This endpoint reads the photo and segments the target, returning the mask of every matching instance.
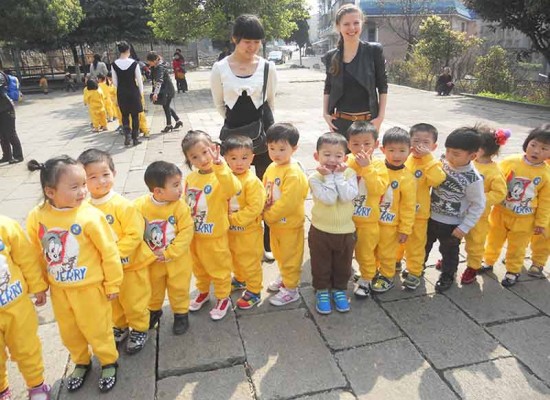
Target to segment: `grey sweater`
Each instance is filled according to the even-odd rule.
[[[458,225],[459,229],[466,233],[475,226],[485,208],[485,199],[483,179],[471,162],[466,166],[455,169],[450,166],[446,161],[443,161],[443,168],[447,176],[445,180],[440,186],[433,188],[431,196],[431,218],[436,221],[451,225]]]

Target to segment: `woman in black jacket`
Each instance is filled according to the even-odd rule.
[[[370,121],[379,130],[385,115],[388,87],[382,46],[378,43],[368,43],[360,40],[364,19],[363,13],[357,6],[350,4],[345,4],[336,13],[335,24],[340,36],[337,48],[330,51],[322,58],[327,71],[324,92],[323,115],[331,131],[345,135],[348,128],[355,121]]]
[[[158,104],[162,104],[166,118],[166,127],[160,132],[166,133],[179,128],[184,125],[175,111],[170,105],[175,94],[175,89],[168,71],[168,66],[156,52],[150,52],[147,56],[147,61],[151,69],[151,73],[153,86],[152,101]],[[171,119],[173,117],[175,121],[175,125],[173,127]]]
[[[16,131],[16,124],[15,109],[12,101],[7,94],[9,82],[6,74],[0,71],[0,143],[2,151],[2,158],[0,158],[0,163],[4,163],[15,164],[23,161],[23,153],[21,144]]]

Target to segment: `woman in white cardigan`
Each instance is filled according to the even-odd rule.
[[[225,126],[232,128],[237,128],[259,120],[263,109],[263,119],[265,130],[274,123],[273,112],[277,81],[277,73],[273,63],[269,63],[265,102],[262,103],[262,90],[264,78],[264,66],[268,61],[257,55],[265,35],[262,24],[255,15],[241,15],[235,21],[232,33],[232,40],[235,45],[235,51],[229,56],[214,64],[211,75],[211,89],[214,103],[219,113],[224,119]],[[267,152],[255,155],[253,163],[257,175],[261,180],[267,167],[271,162]],[[264,238],[264,245],[266,252],[266,258],[271,258],[269,242],[269,234],[267,229]]]

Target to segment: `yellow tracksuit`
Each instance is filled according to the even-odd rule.
[[[531,239],[531,259],[533,264],[544,268],[550,254],[550,223],[545,227],[544,235],[533,235]],[[546,160],[546,164],[550,166],[550,160]]]
[[[111,90],[109,85],[108,85],[106,81],[102,82],[99,82],[98,85],[99,87],[102,91],[104,95],[104,99],[106,114],[108,119],[112,119],[115,116],[113,104],[111,95],[110,94]]]
[[[93,126],[96,129],[100,127],[107,127],[107,116],[106,112],[105,103],[107,97],[99,87],[97,90],[89,90],[85,87],[83,96],[84,98],[84,103],[88,106],[90,118]]]
[[[36,252],[43,255],[41,263],[49,281],[53,308],[63,343],[68,349],[75,364],[89,364],[91,360],[89,345],[102,365],[112,364],[119,358],[114,342],[111,305],[107,298],[108,294],[117,294],[123,278],[122,266],[112,232],[103,214],[86,202],[78,207],[70,209],[56,209],[48,203],[36,207],[29,213],[26,224],[29,236]]]
[[[121,111],[118,105],[117,94],[117,89],[112,83],[108,86],[109,90],[108,94],[111,100],[113,108],[113,114],[116,119],[117,119],[119,126],[122,126],[122,120]]]
[[[263,242],[262,212],[265,204],[266,196],[262,182],[249,170],[240,175],[236,175],[241,184],[242,188],[236,195],[231,198],[229,205],[229,246],[232,256],[234,277],[241,282],[246,282],[247,290],[258,295],[262,289],[263,274],[262,270]]]
[[[149,314],[148,307],[151,295],[151,289],[148,266],[156,260],[155,255],[143,240],[145,228],[144,218],[133,204],[119,194],[112,191],[101,199],[90,199],[91,204],[102,211],[113,231],[124,271],[124,275],[118,298],[112,301],[113,325],[117,328],[124,329],[128,327],[141,332],[147,331],[149,324]]]
[[[412,232],[409,236],[405,244],[399,246],[397,257],[398,262],[402,259],[404,254],[406,258],[407,271],[417,277],[421,277],[425,256],[425,249],[427,238],[427,223],[430,216],[431,188],[439,186],[445,179],[446,175],[443,170],[441,162],[431,154],[429,154],[421,158],[415,158],[411,153],[404,165],[413,173],[416,183],[416,214]]]
[[[398,238],[399,234],[411,235],[415,218],[416,204],[416,183],[412,172],[403,165],[398,169],[387,167],[388,171],[389,185],[380,203],[380,216],[379,220],[380,232],[380,239],[375,252],[380,264],[379,269],[380,275],[392,280],[395,275],[395,260],[399,245]]]
[[[197,289],[202,293],[208,293],[211,281],[214,286],[214,294],[217,299],[223,299],[229,296],[231,289],[231,283],[232,259],[229,247],[228,233],[229,227],[229,200],[241,190],[241,184],[226,164],[222,163],[221,165],[213,165],[211,173],[201,173],[195,170],[186,177],[185,194],[194,222],[194,235],[191,247],[191,251],[193,259],[193,272],[195,276]]]
[[[149,269],[151,288],[151,297],[148,308],[152,311],[161,310],[167,289],[171,308],[175,314],[187,314],[189,306],[189,293],[192,261],[189,248],[193,235],[193,223],[189,209],[183,199],[172,202],[159,202],[154,199],[152,194],[147,194],[135,199],[134,204],[145,220],[145,229],[144,240],[151,250],[158,256],[163,256],[166,261],[156,261],[149,265]]]
[[[474,166],[483,177],[486,200],[486,208],[477,223],[468,233],[465,238],[465,250],[467,254],[467,266],[474,269],[479,270],[481,267],[485,244],[489,228],[489,215],[493,206],[500,203],[506,198],[507,190],[506,182],[502,173],[499,168],[497,163],[482,164],[474,161]]]
[[[283,166],[272,162],[267,168],[263,178],[263,183],[267,194],[266,207],[263,217],[271,230],[270,243],[273,254],[278,264],[284,286],[292,291],[299,286],[303,259],[304,243],[305,201],[309,188],[308,180],[298,163],[291,162]]]
[[[520,273],[523,266],[526,248],[533,233],[534,227],[548,227],[550,216],[550,166],[544,163],[537,165],[530,165],[522,155],[511,156],[499,162],[499,166],[506,180],[507,186],[507,194],[503,202],[494,206],[489,216],[490,227],[485,248],[484,260],[487,265],[494,265],[506,240],[508,241],[506,256],[506,270],[511,273]]]
[[[353,221],[356,227],[357,240],[355,248],[355,257],[359,265],[361,277],[367,281],[371,281],[374,277],[376,273],[376,263],[375,250],[379,243],[380,237],[379,223],[380,211],[380,200],[389,184],[388,172],[383,160],[375,159],[371,164],[366,167],[359,166],[355,160],[354,156],[350,154],[347,161],[348,166],[356,172],[358,180],[359,195],[354,199],[354,208]]]
[[[9,387],[6,365],[8,358],[5,348],[7,347],[12,361],[17,362],[19,369],[25,380],[27,387],[31,388],[44,382],[44,368],[41,344],[38,335],[38,318],[28,294],[47,291],[48,286],[42,274],[37,254],[29,250],[30,244],[26,235],[17,222],[7,217],[0,216],[0,393]]]

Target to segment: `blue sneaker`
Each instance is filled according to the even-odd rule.
[[[318,290],[316,294],[316,309],[318,313],[323,314],[329,314],[332,312],[329,291],[327,290]]]
[[[350,306],[348,298],[345,291],[341,290],[336,290],[332,292],[336,310],[339,312],[347,312],[350,310]]]
[[[232,276],[231,285],[231,291],[243,290],[246,289],[246,283],[244,282],[239,281],[233,277]]]

